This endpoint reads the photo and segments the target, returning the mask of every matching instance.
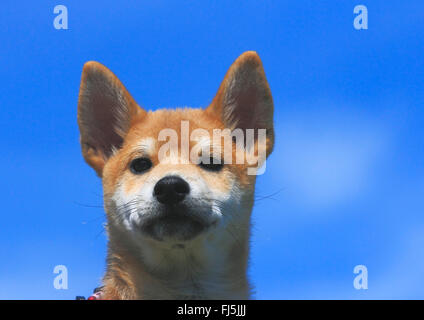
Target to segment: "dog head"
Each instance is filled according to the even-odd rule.
[[[212,103],[205,109],[185,109],[147,111],[138,106],[127,90],[112,72],[98,62],[87,62],[83,69],[78,105],[78,119],[82,152],[86,161],[103,180],[104,201],[108,219],[108,226],[127,234],[137,243],[146,241],[176,245],[183,245],[207,237],[220,237],[223,231],[231,226],[248,227],[253,200],[255,175],[259,167],[264,166],[264,159],[271,153],[274,141],[272,97],[259,56],[254,52],[246,52],[235,61],[228,71]],[[257,132],[264,130],[262,135]]]

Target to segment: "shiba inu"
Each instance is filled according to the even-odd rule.
[[[251,287],[247,275],[250,229],[250,218],[253,205],[256,175],[247,173],[249,168],[263,166],[258,156],[255,164],[250,161],[231,161],[239,151],[246,152],[250,148],[256,156],[263,150],[265,159],[272,151],[274,142],[273,115],[273,100],[260,58],[254,51],[244,53],[231,65],[210,105],[203,109],[184,108],[169,110],[146,111],[138,105],[117,77],[104,66],[96,62],[87,62],[83,67],[78,104],[78,120],[83,157],[102,179],[108,238],[107,268],[103,280],[102,299],[250,299]],[[223,158],[222,140],[229,142],[230,157]],[[218,128],[222,134],[218,140],[210,138]],[[265,130],[264,139],[259,139],[258,130]],[[179,141],[171,146],[170,141],[172,137]],[[243,136],[240,143],[235,131]],[[250,136],[251,147],[247,147]],[[184,152],[182,145],[188,146]],[[184,153],[190,157],[183,159]],[[248,130],[256,132],[249,135]],[[188,134],[183,133],[182,126]]]

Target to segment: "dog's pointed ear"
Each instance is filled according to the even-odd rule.
[[[80,139],[83,156],[87,163],[94,168],[98,175],[101,177],[103,168],[107,160],[115,149],[119,149],[122,146],[123,140],[131,125],[131,122],[137,114],[146,112],[140,108],[120,81],[111,71],[101,64],[93,61],[89,61],[84,65],[82,75],[78,103],[78,123],[80,131]]]
[[[222,82],[218,91],[207,111],[215,116],[219,117],[226,127],[233,130],[239,128],[245,131],[247,129],[254,129],[256,133],[258,129],[266,129],[266,152],[268,156],[272,152],[274,140],[273,115],[273,101],[271,93],[264,71],[261,60],[256,52],[252,51],[248,51],[239,56],[231,66]]]

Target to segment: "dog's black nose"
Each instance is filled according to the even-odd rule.
[[[166,176],[157,182],[154,188],[153,194],[157,199],[160,203],[171,205],[182,201],[185,197],[190,191],[190,188],[187,182],[181,178],[177,176]]]

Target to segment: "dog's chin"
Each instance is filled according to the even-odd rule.
[[[140,227],[142,233],[158,241],[184,242],[193,240],[212,226],[212,224],[204,219],[192,213],[188,210],[183,210],[182,208],[174,207],[164,207],[157,215],[143,222]]]

